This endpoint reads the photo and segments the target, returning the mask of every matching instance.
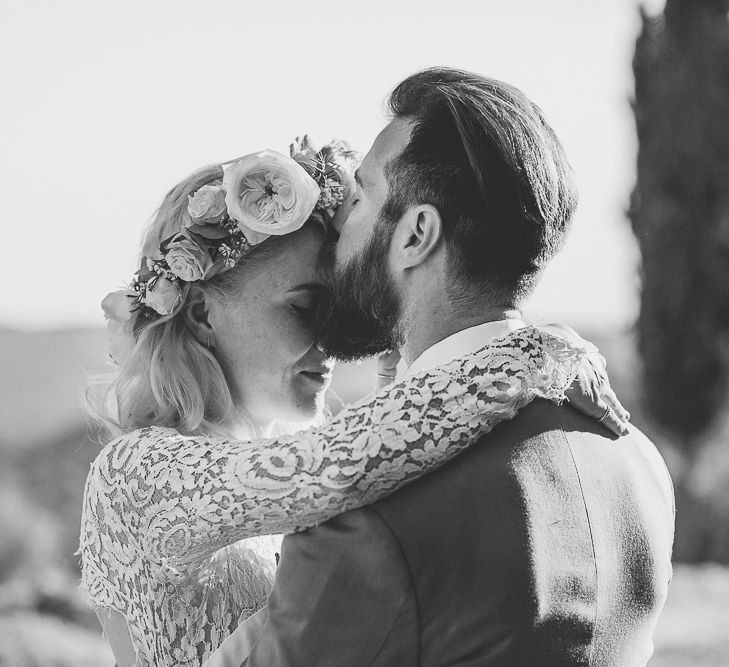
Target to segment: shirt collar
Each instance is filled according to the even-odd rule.
[[[526,325],[521,319],[510,318],[501,320],[488,322],[461,330],[436,343],[427,349],[411,363],[404,376],[408,377],[424,370],[429,370],[448,363],[457,358],[475,352],[485,346],[493,339],[507,334]]]

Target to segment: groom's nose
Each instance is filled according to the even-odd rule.
[[[333,228],[337,235],[341,234],[342,227],[344,226],[344,216],[338,216],[336,214],[332,221]]]
[[[339,207],[336,212],[332,220],[332,226],[337,235],[341,234],[342,229],[347,220],[349,213],[349,209],[348,202],[346,199]]]

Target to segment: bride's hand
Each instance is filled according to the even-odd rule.
[[[375,391],[378,391],[391,383],[396,379],[397,373],[397,366],[400,360],[401,356],[398,350],[382,353],[378,358],[375,379]]]
[[[618,435],[624,435],[628,433],[627,424],[630,419],[630,414],[621,404],[611,386],[606,369],[606,360],[596,349],[585,356],[576,378],[570,387],[565,393],[570,404],[580,411],[596,419],[612,432]],[[574,330],[564,324],[551,324],[538,327],[572,342],[583,340]]]

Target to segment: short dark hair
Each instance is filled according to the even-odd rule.
[[[381,214],[385,220],[399,219],[410,205],[429,203],[438,209],[443,220],[450,274],[467,297],[475,288],[491,290],[493,296],[515,304],[530,291],[547,261],[561,249],[577,203],[576,185],[561,144],[539,108],[514,86],[464,71],[447,68],[432,68],[411,75],[395,88],[388,101],[393,118],[413,120],[414,124],[409,144],[385,168],[390,190]]]

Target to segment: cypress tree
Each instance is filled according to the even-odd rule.
[[[644,364],[644,389],[648,408],[656,422],[675,435],[689,458],[694,454],[696,440],[726,403],[729,365],[729,0],[667,0],[664,13],[651,18],[642,11],[643,25],[636,44],[633,66],[635,81],[634,110],[638,137],[637,182],[631,198],[630,217],[642,257],[642,293],[638,329],[639,345]]]

